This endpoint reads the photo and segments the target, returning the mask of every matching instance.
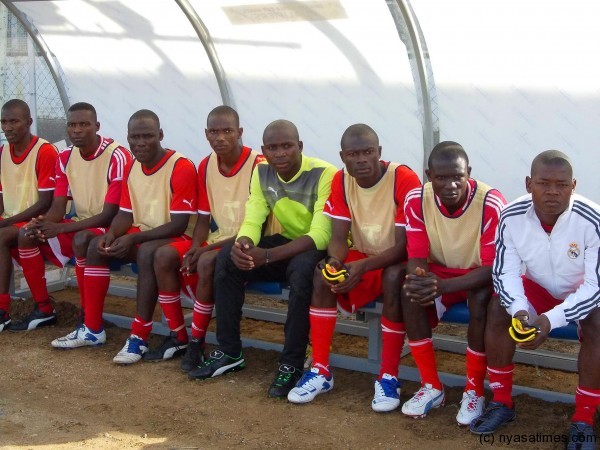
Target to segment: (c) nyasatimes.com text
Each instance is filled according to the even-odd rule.
[[[479,437],[481,445],[492,445],[496,442],[505,445],[512,445],[538,443],[569,443],[569,434],[552,434],[537,432],[539,433],[525,434],[490,434],[480,435]],[[583,443],[586,439],[586,436],[573,436],[574,441]],[[597,443],[597,436],[592,435],[587,437],[587,442]]]

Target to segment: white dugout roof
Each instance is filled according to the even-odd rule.
[[[0,95],[2,102],[17,96],[34,105],[41,136],[46,128],[54,140],[63,139],[65,110],[73,102],[88,101],[97,107],[102,133],[125,143],[127,118],[138,109],[150,108],[160,116],[167,146],[183,152],[196,163],[210,151],[203,134],[207,113],[218,104],[228,103],[240,112],[244,144],[259,149],[263,128],[272,120],[283,118],[296,122],[307,153],[339,165],[339,138],[346,127],[359,121],[371,125],[379,134],[385,159],[402,162],[422,174],[427,153],[440,139],[461,142],[471,157],[472,175],[500,189],[509,200],[522,194],[531,159],[542,150],[553,148],[565,151],[574,161],[579,192],[599,202],[600,182],[595,157],[600,136],[600,62],[599,2],[592,0],[550,1],[528,0],[244,0],[92,0],[16,1],[0,0]]]

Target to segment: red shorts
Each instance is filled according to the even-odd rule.
[[[435,305],[428,308],[428,314],[429,322],[432,328],[436,327],[443,314],[454,305],[460,303],[467,301],[468,295],[467,291],[459,291],[445,294],[435,299]],[[446,279],[453,278],[467,274],[474,269],[466,269],[448,268],[437,264],[429,263],[429,271],[442,279]]]
[[[338,308],[342,311],[348,313],[352,313],[373,301],[383,293],[382,282],[382,277],[383,269],[376,269],[363,274],[361,281],[354,289],[347,293],[337,295]],[[347,263],[364,259],[369,256],[357,250],[350,250],[344,262]]]
[[[69,232],[67,233],[61,233],[54,237],[39,245],[40,252],[45,260],[59,267],[64,267],[67,263],[74,255],[72,247],[73,238],[78,232]],[[107,232],[107,228],[92,228],[85,231],[91,231],[94,235],[99,236]],[[11,255],[18,265],[20,261],[17,247],[11,250]],[[21,228],[28,223],[26,222],[22,222],[13,225]],[[70,219],[63,219],[58,223],[69,223],[74,222]]]
[[[190,274],[185,274],[180,271],[180,276],[181,290],[190,300],[194,301],[196,298],[196,290],[198,282],[198,275],[196,271]],[[192,243],[188,236],[184,236],[187,240],[180,240],[167,244],[176,250],[179,256],[180,263],[182,263],[184,254],[190,250]],[[202,245],[202,247],[209,245],[205,242]]]
[[[555,298],[544,288],[533,281],[523,276],[522,276],[524,291],[526,297],[529,303],[538,315],[547,312],[564,301]]]

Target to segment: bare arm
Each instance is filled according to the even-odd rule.
[[[21,222],[27,222],[34,218],[46,212],[52,203],[53,195],[53,191],[39,191],[39,197],[38,201],[28,208],[21,212],[9,218],[4,219],[0,223],[0,227],[12,225]],[[3,200],[2,202],[2,212],[4,211]]]

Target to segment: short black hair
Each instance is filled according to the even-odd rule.
[[[20,109],[24,112],[28,119],[31,118],[31,112],[29,107],[27,103],[24,101],[20,99],[12,99],[10,100],[9,100],[3,105],[1,109],[3,110],[14,109]]]
[[[68,112],[81,111],[90,111],[93,115],[95,120],[97,121],[97,114],[96,110],[92,104],[85,102],[78,102],[76,103],[75,103],[69,107]]]
[[[220,115],[229,115],[233,116],[237,126],[239,129],[240,122],[239,115],[236,110],[229,106],[225,105],[220,105],[211,110],[207,117],[207,127],[209,119],[213,116]]]
[[[156,122],[158,128],[160,128],[160,122],[159,118],[156,113],[150,110],[146,109],[141,109],[133,114],[130,118],[128,122],[128,127],[132,120],[147,118],[150,118]]]
[[[466,163],[468,167],[469,163],[469,159],[467,154],[463,147],[459,143],[452,141],[443,141],[436,145],[432,150],[429,156],[428,161],[428,167],[430,171],[434,162],[435,161],[445,160],[444,161],[459,159],[463,159]]]
[[[298,141],[300,140],[298,130],[295,124],[288,120],[282,119],[278,119],[268,124],[263,133],[263,142],[267,132],[274,128],[290,128],[293,130],[295,139]]]
[[[350,126],[346,129],[341,138],[340,145],[343,150],[344,142],[348,139],[357,137],[361,137],[370,135],[374,136],[377,142],[377,145],[379,145],[379,138],[376,132],[369,125],[358,123]]]
[[[531,177],[539,165],[544,165],[567,166],[571,172],[571,176],[573,176],[573,168],[572,163],[569,157],[564,153],[558,150],[546,150],[537,155],[533,160],[531,166]]]

